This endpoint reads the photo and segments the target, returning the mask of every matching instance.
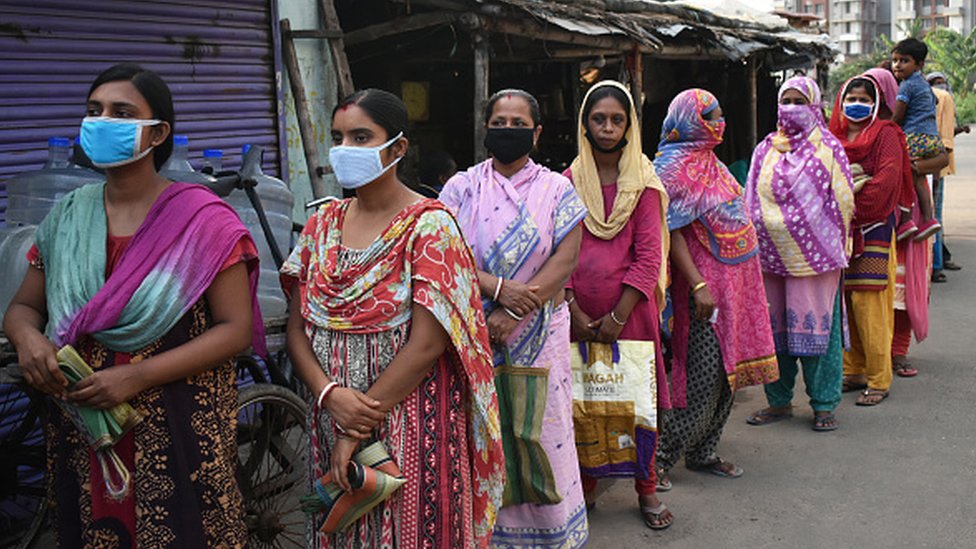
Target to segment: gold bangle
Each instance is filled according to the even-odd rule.
[[[693,295],[702,289],[708,286],[706,281],[702,281],[692,287],[691,294]]]

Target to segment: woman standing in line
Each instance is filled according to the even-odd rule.
[[[351,490],[345,471],[358,447],[380,440],[407,480],[401,489],[348,527],[332,535],[318,531],[326,517],[314,514],[307,530],[309,547],[359,548],[486,547],[501,499],[504,465],[486,330],[480,306],[474,261],[453,216],[437,201],[419,196],[400,181],[394,167],[407,152],[407,111],[400,98],[379,89],[366,89],[346,97],[333,111],[331,161],[340,185],[355,192],[355,198],[327,202],[308,220],[296,247],[281,270],[293,304],[288,325],[288,347],[298,375],[315,399],[310,406],[314,434],[310,481],[330,471],[342,489]]]
[[[659,408],[668,408],[666,373],[660,355],[660,308],[664,303],[667,251],[669,236],[665,223],[667,196],[650,160],[643,154],[637,110],[626,87],[616,81],[604,81],[592,86],[584,99],[579,121],[579,155],[564,173],[573,183],[589,212],[585,220],[579,263],[567,286],[573,341],[613,343],[619,340],[652,340],[657,357],[655,377],[657,384],[642,397],[657,404]],[[673,523],[673,515],[657,497],[654,461],[657,432],[643,433],[639,425],[636,440],[638,461],[628,475],[633,476],[644,523],[652,529],[665,529]],[[583,474],[584,494],[589,505],[595,505],[596,478]]]
[[[535,98],[523,90],[503,90],[492,95],[485,107],[484,122],[487,127],[485,144],[492,157],[450,178],[439,198],[456,214],[463,232],[474,251],[496,367],[507,364],[548,370],[547,396],[540,442],[550,466],[561,501],[553,505],[526,504],[506,506],[499,514],[491,545],[508,548],[548,546],[574,548],[585,544],[589,534],[580,481],[573,423],[573,396],[569,347],[569,314],[564,298],[564,286],[577,264],[581,238],[580,223],[587,213],[569,181],[528,158],[542,130],[539,107]]]
[[[792,416],[792,400],[798,361],[802,363],[804,381],[814,413],[813,430],[828,431],[838,428],[834,412],[840,402],[843,371],[843,336],[841,290],[841,271],[847,266],[852,244],[850,229],[854,210],[854,196],[849,164],[842,145],[830,132],[823,117],[820,89],[814,80],[800,75],[784,82],[779,92],[778,130],[768,136],[755,150],[745,193],[746,206],[759,237],[760,258],[776,347],[780,379],[764,386],[769,405],[746,420],[753,425],[764,425]]]
[[[257,251],[249,233],[229,206],[204,187],[168,181],[157,172],[172,152],[175,117],[169,88],[157,74],[134,64],[121,64],[100,73],[90,88],[79,141],[94,165],[105,168],[106,182],[83,187],[65,196],[39,226],[27,273],[4,318],[4,330],[14,345],[27,382],[44,393],[77,405],[104,410],[128,401],[143,418],[113,448],[132,477],[129,493],[110,494],[94,453],[64,412],[51,406],[47,442],[56,538],[60,547],[163,547],[177,544],[189,547],[243,547],[248,543],[243,503],[236,479],[236,371],[231,358],[251,345],[263,355],[263,331],[255,295],[258,271]],[[95,373],[69,388],[55,356],[61,345],[73,345]]]
[[[863,406],[877,405],[888,396],[892,378],[891,348],[894,325],[893,303],[897,257],[894,245],[896,213],[900,203],[910,203],[914,188],[904,135],[899,126],[889,120],[898,87],[890,73],[882,69],[874,69],[850,80],[839,91],[830,122],[830,130],[841,142],[851,164],[855,191],[854,246],[850,264],[844,275],[844,288],[850,332],[850,349],[844,355],[844,372],[843,391],[861,390],[856,403]]]
[[[671,409],[665,416],[657,454],[659,485],[670,485],[667,473],[684,454],[688,468],[731,478],[742,476],[742,469],[716,455],[716,448],[729,414],[735,390],[750,385],[770,383],[779,377],[762,278],[756,232],[745,210],[739,184],[712,151],[721,142],[725,127],[722,110],[713,94],[701,89],[690,89],[679,93],[670,104],[654,165],[670,197],[666,223],[671,233],[671,294],[674,311],[672,335]]]

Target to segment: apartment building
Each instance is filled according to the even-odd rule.
[[[845,55],[858,55],[872,52],[877,37],[883,34],[896,41],[905,38],[915,19],[920,21],[923,30],[944,27],[966,34],[971,31],[976,23],[976,0],[775,0],[774,5],[777,10],[798,14],[813,14],[825,20],[825,27]]]
[[[976,23],[976,0],[891,0],[891,37],[895,40],[899,40],[907,36],[906,30],[911,27],[915,19],[919,20],[924,31],[940,27],[952,29],[962,34],[968,34],[973,28]]]

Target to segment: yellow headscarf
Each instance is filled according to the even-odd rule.
[[[606,80],[597,83],[588,91],[583,101],[584,106],[592,93],[600,87],[613,86],[623,91],[630,103],[630,124],[625,136],[627,144],[623,149],[618,163],[619,175],[617,182],[617,192],[610,215],[605,218],[603,196],[597,168],[591,145],[586,136],[586,122],[583,118],[583,109],[579,110],[578,141],[579,154],[570,166],[574,187],[589,212],[583,223],[592,235],[604,240],[610,240],[620,232],[630,219],[644,190],[651,189],[658,193],[661,207],[660,216],[662,247],[661,270],[655,294],[660,308],[664,308],[664,293],[667,283],[667,264],[670,242],[666,221],[666,214],[668,206],[668,196],[650,161],[642,152],[640,127],[636,107],[627,87],[616,81]]]

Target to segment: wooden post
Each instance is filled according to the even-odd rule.
[[[290,19],[282,19],[280,23],[282,41],[283,59],[287,70],[291,91],[294,98],[297,120],[309,178],[315,199],[326,196],[327,190],[321,175],[322,171],[318,159],[318,150],[315,138],[309,106],[291,32]]]
[[[630,90],[635,106],[638,121],[642,119],[643,99],[643,76],[642,53],[639,45],[635,44],[631,54],[632,58],[632,65]]]
[[[487,38],[483,32],[477,31],[472,34],[472,41],[474,49],[474,97],[473,101],[474,121],[474,163],[480,162],[488,157],[484,144],[486,130],[482,117],[483,110],[489,96],[489,77],[490,73],[489,46]]]
[[[757,76],[757,61],[755,57],[749,57],[747,63],[749,98],[748,140],[748,146],[749,150],[756,146],[758,139],[758,131]]]
[[[341,28],[333,0],[320,0],[320,7],[323,26],[326,31],[338,31],[338,37],[328,39],[337,75],[340,100],[351,94],[355,91],[350,68],[344,49],[344,44],[341,32]]]

